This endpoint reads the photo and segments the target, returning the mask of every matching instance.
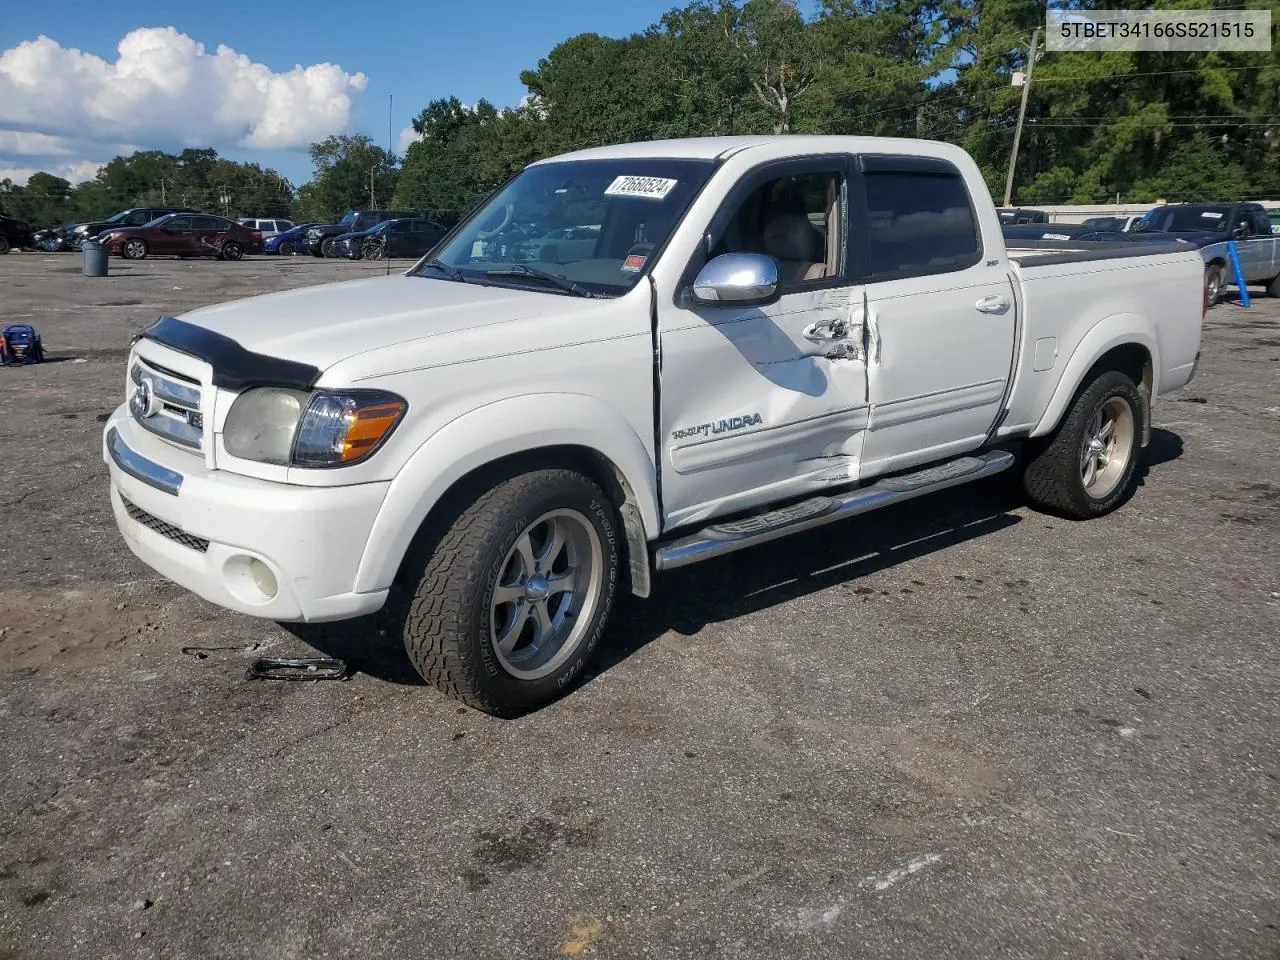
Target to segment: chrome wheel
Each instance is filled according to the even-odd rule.
[[[145,257],[147,252],[147,248],[145,242],[140,240],[130,240],[125,243],[122,251],[126,259],[141,259]]]
[[[491,643],[502,667],[519,680],[535,680],[554,672],[576,651],[589,630],[600,598],[604,571],[600,537],[588,518],[575,510],[561,509],[546,513],[520,533],[501,566],[491,597]]]
[[[1123,480],[1132,454],[1135,436],[1135,419],[1133,409],[1123,398],[1114,396],[1106,400],[1095,413],[1083,439],[1080,454],[1081,477],[1086,494],[1095,499],[1106,499]]]

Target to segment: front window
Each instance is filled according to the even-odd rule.
[[[467,281],[556,291],[559,285],[546,282],[545,274],[595,295],[618,296],[631,289],[643,274],[715,167],[711,161],[658,159],[564,161],[541,164],[526,169],[473,214],[435,258]],[[443,278],[445,273],[424,263],[413,270],[415,275]]]
[[[354,211],[348,211],[343,216],[339,222],[340,225],[349,225],[354,224],[357,218],[357,213]]]

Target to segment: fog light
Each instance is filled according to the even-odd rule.
[[[261,592],[268,598],[274,598],[278,592],[278,582],[270,568],[263,562],[256,558],[251,558],[249,565],[250,573],[254,583]]]

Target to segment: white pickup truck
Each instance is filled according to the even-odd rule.
[[[1149,432],[1151,399],[1186,384],[1196,369],[1204,309],[1201,258],[1195,249],[1146,244],[1009,255],[986,185],[964,151],[935,141],[784,136],[652,142],[587,150],[530,164],[406,273],[282,292],[162,318],[135,340],[127,363],[127,400],[108,421],[103,438],[114,514],[128,547],[159,572],[217,605],[278,621],[334,621],[388,608],[421,675],[474,707],[503,716],[529,711],[570,687],[596,649],[619,589],[648,597],[654,574],[1007,470],[1017,459],[1032,504],[1076,519],[1104,515],[1127,497]],[[579,225],[598,228],[595,246],[565,255],[527,239]]]

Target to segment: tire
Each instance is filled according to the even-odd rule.
[[[361,254],[364,259],[369,260],[383,260],[384,250],[383,245],[376,243],[367,243],[361,249]]]
[[[423,678],[446,693],[479,710],[499,717],[515,717],[537,709],[570,689],[595,651],[613,603],[619,579],[619,524],[613,507],[602,490],[585,476],[565,469],[540,469],[501,481],[427,534],[405,568],[419,575],[401,624],[407,655]],[[572,589],[555,589],[565,575],[577,570]],[[559,546],[551,546],[550,530],[559,530]]]
[[[333,251],[334,242],[334,238],[325,238],[320,245],[320,256],[325,257],[332,257],[336,255]]]
[[[282,241],[277,248],[278,255],[289,256],[295,252],[294,244],[292,241]]]
[[[124,243],[121,252],[122,256],[126,259],[135,260],[145,259],[148,254],[148,248],[146,242],[140,239],[130,239]]]
[[[1028,452],[1023,475],[1023,488],[1035,507],[1073,519],[1089,519],[1107,514],[1126,500],[1134,490],[1137,467],[1142,454],[1140,439],[1144,417],[1144,401],[1132,379],[1115,370],[1102,372],[1079,394],[1054,435]]]
[[[1211,307],[1217,304],[1221,296],[1225,273],[1222,264],[1212,264],[1206,269],[1205,278],[1205,301]]]
[[[1266,286],[1266,291],[1268,296],[1274,298],[1280,297],[1280,275],[1269,280]]]
[[[224,244],[221,249],[220,253],[220,257],[225,260],[232,261],[238,261],[244,258],[244,248],[240,243],[232,241]]]
[[[9,254],[11,248],[11,244],[7,237],[0,236],[0,256]]]

